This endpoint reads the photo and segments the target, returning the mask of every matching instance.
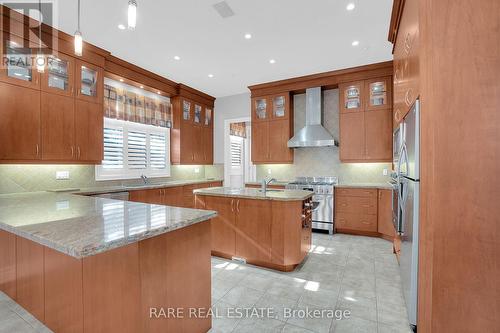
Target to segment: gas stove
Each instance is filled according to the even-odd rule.
[[[294,180],[286,185],[286,189],[293,189],[308,190],[314,192],[313,198],[312,219],[312,226],[313,230],[322,230],[327,231],[332,235],[334,231],[334,188],[338,181],[338,177],[298,177]]]

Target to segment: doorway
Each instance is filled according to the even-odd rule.
[[[225,130],[224,149],[225,153],[224,172],[224,186],[234,188],[244,188],[246,182],[255,181],[256,175],[256,168],[251,161],[251,125],[250,118],[226,119],[225,122]]]

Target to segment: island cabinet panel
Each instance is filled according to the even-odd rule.
[[[211,231],[212,251],[222,254],[234,255],[235,251],[235,241],[236,237],[235,230],[235,220],[234,199],[230,199],[221,197],[202,197],[196,196],[198,200],[196,202],[196,208],[203,208],[209,210],[213,210],[218,212],[218,216],[211,220]],[[204,207],[199,206],[201,202],[204,202]]]
[[[16,257],[17,293],[16,302],[18,303],[39,320],[44,322],[44,312],[45,314],[44,304],[44,247],[27,239],[16,237]]]
[[[13,299],[16,299],[16,238],[13,234],[0,230],[0,290]]]
[[[392,191],[385,189],[378,189],[378,232],[385,238],[389,240],[393,241],[395,236],[395,230],[394,226],[392,222]]]
[[[249,262],[271,262],[271,233],[272,213],[270,201],[264,200],[237,199],[235,204],[236,216],[235,231],[236,229],[235,249],[235,253],[237,257],[245,258]]]
[[[211,220],[212,254],[218,256],[226,258],[238,257],[245,260],[249,263],[283,271],[291,271],[302,261],[309,251],[311,242],[310,218],[307,214],[304,203],[311,199],[287,201],[252,199],[196,194],[196,208],[217,211],[218,216]]]
[[[137,242],[126,246],[92,256],[83,259],[83,293],[84,315],[84,331],[96,333],[119,332],[128,332],[133,333],[141,331],[141,323],[144,318],[140,316],[141,310],[141,298],[139,266],[139,246]]]
[[[6,83],[0,81],[0,160],[16,161],[29,160],[38,160],[41,158],[40,145],[40,91],[28,88],[21,87]]]
[[[82,261],[46,247],[44,247],[44,279],[45,321],[45,325],[55,332],[74,333],[83,333],[83,301],[82,278]]]

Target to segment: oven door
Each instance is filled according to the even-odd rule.
[[[313,202],[318,204],[316,208],[312,212],[312,218],[313,222],[333,223],[333,195],[330,194],[326,195],[313,195]]]

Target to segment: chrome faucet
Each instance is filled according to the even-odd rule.
[[[142,173],[141,178],[143,181],[145,185],[149,184],[149,182],[148,177],[143,174]]]
[[[267,192],[267,186],[272,182],[277,180],[274,178],[272,178],[268,180],[264,179],[262,180],[261,187],[261,191],[265,193]]]

